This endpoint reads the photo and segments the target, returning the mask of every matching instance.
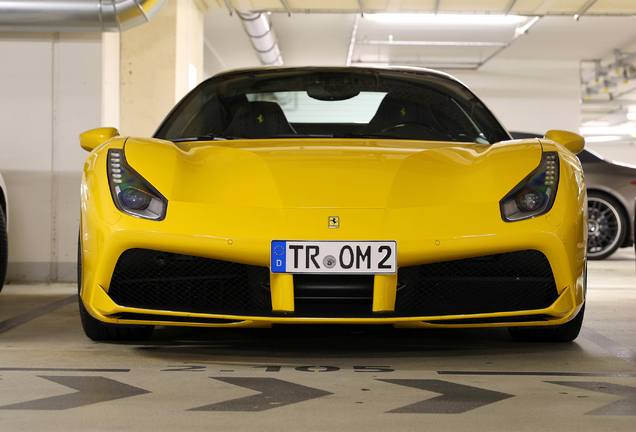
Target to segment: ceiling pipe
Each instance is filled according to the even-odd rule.
[[[121,32],[150,21],[170,0],[0,0],[0,31],[59,32]]]
[[[268,66],[282,66],[284,63],[277,44],[275,35],[266,13],[254,12],[239,10],[235,10],[241,21],[244,28],[249,37],[254,48],[257,52],[262,64]]]
[[[346,61],[346,65],[347,67],[351,66],[352,62],[353,52],[356,42],[356,35],[357,37],[359,15],[356,14],[354,19],[354,23],[352,31],[352,35],[351,37],[350,44]]]
[[[363,18],[365,13],[364,8],[362,2],[362,0],[358,0],[359,10],[361,18],[362,16]]]
[[[574,15],[574,20],[578,21],[581,15],[582,15],[595,4],[598,0],[590,0],[580,8]]]
[[[234,10],[232,6],[229,1],[230,0],[224,0],[226,6],[229,12],[230,16],[232,16]]]
[[[289,17],[291,17],[292,13],[292,12],[289,6],[286,1],[287,0],[280,0],[281,3],[285,9]]]
[[[515,4],[517,0],[511,0],[507,7],[506,8],[504,14],[506,16],[510,13]]]

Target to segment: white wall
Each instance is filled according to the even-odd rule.
[[[204,37],[205,43],[203,63],[203,80],[223,71],[240,68],[261,66],[260,60],[241,24],[240,19],[235,12],[230,16],[226,8],[207,11],[205,18],[205,30]]]
[[[578,133],[580,122],[579,62],[575,61],[500,59],[495,58],[476,71],[451,70],[447,72],[464,82],[495,114],[508,130],[543,134],[550,129],[567,130]]]
[[[101,76],[101,34],[17,33],[0,33],[0,56],[3,60],[0,75],[0,168],[7,184],[10,212],[8,281],[71,281],[75,279],[79,209],[79,187],[83,162],[87,154],[78,145],[78,135],[85,130],[100,126],[102,81]]]

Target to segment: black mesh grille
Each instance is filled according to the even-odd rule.
[[[120,257],[115,268],[108,293],[114,302],[122,306],[156,310],[166,310],[186,312],[250,314],[271,312],[271,297],[269,289],[269,268],[246,265],[200,257],[162,252],[144,249],[131,249],[124,252]]]
[[[502,312],[541,309],[549,306],[557,299],[558,295],[550,264],[542,253],[530,250],[482,257],[400,268],[398,272],[398,289],[394,316],[435,316]],[[268,268],[252,266],[205,258],[141,249],[131,249],[121,255],[114,271],[109,290],[110,297],[119,305],[146,309],[221,314],[272,316],[272,310]],[[374,316],[371,310],[373,277],[359,281],[352,276],[306,277],[294,275],[297,309],[294,316],[355,317]]]
[[[488,313],[540,309],[550,306],[559,297],[550,265],[546,257],[540,252],[532,250],[523,251],[401,268],[398,273],[398,289],[396,303],[396,314],[410,316],[414,315],[425,316]]]

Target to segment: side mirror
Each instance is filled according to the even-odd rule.
[[[119,135],[119,131],[115,128],[109,127],[103,127],[89,130],[79,135],[80,142],[80,146],[85,150],[90,152],[100,145],[109,140]]]
[[[580,153],[584,148],[585,143],[585,139],[581,136],[575,133],[559,130],[550,130],[545,134],[545,138],[549,139],[562,145],[575,154]]]

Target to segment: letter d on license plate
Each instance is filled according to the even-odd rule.
[[[276,273],[361,273],[366,274],[397,273],[397,243],[393,241],[285,241],[273,240],[271,244],[271,272]]]

